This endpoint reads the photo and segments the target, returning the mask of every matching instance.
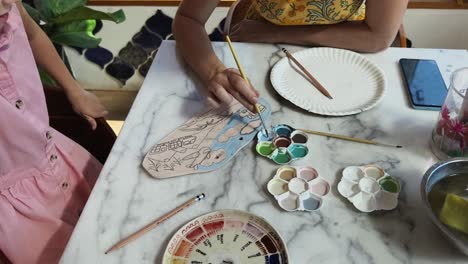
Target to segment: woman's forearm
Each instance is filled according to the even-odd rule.
[[[265,40],[270,40],[267,42],[312,46],[314,45],[349,49],[362,52],[376,52],[386,48],[392,43],[394,37],[387,36],[373,31],[364,22],[347,22],[334,25],[308,26],[283,26],[271,25],[272,28],[266,32]]]
[[[177,41],[178,50],[181,52],[185,60],[196,74],[200,77],[202,81],[207,82],[218,72],[224,70],[225,66],[219,59],[214,52],[210,41],[206,31],[203,25],[189,17],[179,14],[174,21],[174,34]]]

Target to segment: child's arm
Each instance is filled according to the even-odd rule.
[[[78,83],[73,78],[58,54],[55,48],[49,38],[27,13],[22,4],[18,3],[17,6],[20,11],[24,25],[36,63],[49,73],[58,83],[64,90],[73,107],[74,111],[78,114],[81,115],[89,122],[93,129],[95,129],[97,125],[95,118],[103,117],[108,113],[95,95],[82,89]]]

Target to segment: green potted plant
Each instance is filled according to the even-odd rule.
[[[25,2],[24,5],[31,17],[38,23],[54,44],[65,63],[71,72],[71,68],[66,55],[62,46],[68,46],[82,48],[95,48],[100,44],[101,39],[96,37],[93,33],[96,26],[96,20],[107,20],[119,23],[125,21],[125,13],[121,10],[111,13],[103,12],[86,7],[87,0],[32,0],[30,5]],[[47,85],[54,86],[55,82],[44,72],[40,71],[43,82]]]

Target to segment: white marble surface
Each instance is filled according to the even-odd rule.
[[[174,42],[164,42],[130,113],[62,258],[62,263],[160,263],[167,243],[173,233],[190,219],[214,210],[223,209],[239,209],[249,211],[265,218],[279,231],[288,244],[290,263],[466,263],[468,259],[456,251],[442,236],[426,216],[420,197],[419,186],[423,173],[435,161],[428,147],[430,132],[436,121],[437,112],[410,109],[397,62],[401,57],[436,59],[447,82],[451,71],[468,65],[468,52],[459,50],[390,49],[382,53],[365,56],[380,66],[386,74],[389,89],[382,103],[372,110],[355,116],[328,118],[313,115],[300,110],[276,96],[269,82],[269,69],[280,57],[279,48],[272,45],[236,44],[240,59],[253,84],[271,104],[273,109],[271,124],[287,123],[293,126],[344,134],[391,143],[405,145],[403,150],[372,146],[312,136],[308,144],[311,151],[307,158],[296,163],[314,166],[332,185],[332,192],[326,197],[324,206],[320,211],[312,213],[290,213],[280,210],[266,191],[266,184],[277,167],[268,160],[255,155],[252,144],[244,149],[224,168],[211,173],[158,180],[149,177],[140,165],[145,153],[163,137],[204,107],[196,90],[198,84],[177,56]],[[348,165],[377,163],[401,181],[403,188],[398,209],[389,212],[368,214],[356,212],[348,202],[337,195],[336,185],[342,169]],[[126,247],[105,256],[104,251],[118,241],[202,191],[207,194],[206,200],[188,209]],[[235,66],[225,43],[215,43],[215,50],[228,66]],[[288,48],[292,51],[299,50],[298,46]]]

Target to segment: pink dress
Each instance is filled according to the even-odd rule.
[[[59,259],[92,189],[102,166],[93,156],[80,146],[49,126],[48,114],[43,90],[33,56],[18,9],[14,5],[12,10],[2,18],[6,21],[0,32],[0,249],[12,263],[56,263]]]

